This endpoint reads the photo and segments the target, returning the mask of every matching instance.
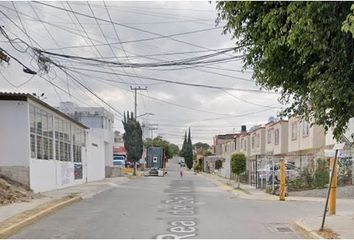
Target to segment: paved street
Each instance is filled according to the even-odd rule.
[[[281,202],[239,199],[233,194],[216,185],[203,176],[185,172],[183,179],[178,176],[178,166],[175,159],[168,164],[168,175],[164,177],[153,177],[137,178],[109,190],[60,210],[59,211],[24,229],[11,238],[280,238],[302,238],[294,232],[289,232],[288,223],[300,217],[319,215],[323,206],[315,202]]]

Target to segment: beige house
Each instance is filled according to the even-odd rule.
[[[265,127],[263,126],[258,126],[260,127],[256,127],[253,131],[250,132],[250,156],[252,159],[257,157],[255,156],[258,156],[265,155],[265,151],[266,141],[265,143],[266,137],[265,132]]]
[[[325,144],[325,131],[323,127],[316,125],[310,126],[310,123],[307,122],[298,118],[293,117],[288,120],[288,152],[287,161],[295,164],[296,166],[301,168],[307,165],[315,159],[324,155],[323,151]]]
[[[280,121],[271,122],[266,125],[266,143],[265,148],[266,154],[269,159],[278,160],[286,155],[288,151],[288,121],[284,120],[278,120]]]

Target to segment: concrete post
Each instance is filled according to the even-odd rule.
[[[331,173],[334,176],[329,178],[332,179],[332,182],[330,190],[329,201],[328,214],[331,215],[335,215],[336,213],[336,197],[337,179],[337,166],[334,166],[334,160],[332,157],[330,160],[330,169],[333,169]]]
[[[285,191],[286,175],[285,164],[283,159],[281,160],[280,161],[279,173],[280,181],[279,198],[280,201],[285,201]]]

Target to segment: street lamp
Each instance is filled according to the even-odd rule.
[[[136,117],[136,118],[141,117],[147,115],[151,115],[151,116],[156,114],[150,113],[145,113],[143,114],[142,114]]]

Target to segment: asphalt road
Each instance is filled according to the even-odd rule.
[[[175,158],[168,165],[168,174],[164,177],[153,177],[137,178],[119,186],[67,207],[22,230],[11,238],[162,238],[276,238],[280,239],[289,238],[303,238],[292,230],[289,223],[301,217],[319,215],[323,206],[315,202],[280,202],[240,199],[233,194],[214,184],[204,177],[185,171],[182,179],[179,175],[179,167]]]

